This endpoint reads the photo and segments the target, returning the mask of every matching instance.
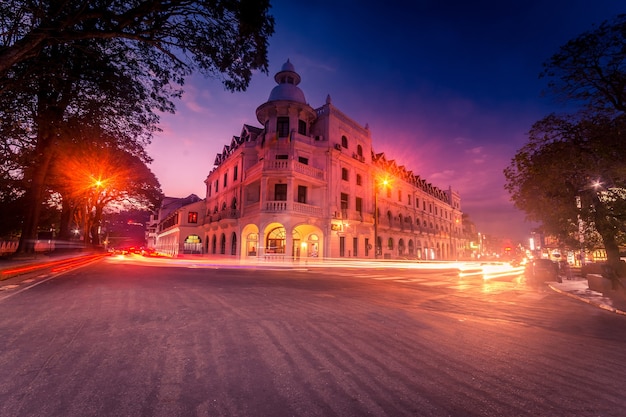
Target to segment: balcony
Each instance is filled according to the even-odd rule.
[[[209,215],[207,218],[207,223],[218,222],[224,220],[234,220],[239,218],[240,214],[239,210],[235,209],[228,209]]]
[[[266,201],[264,207],[264,212],[269,213],[303,214],[304,215],[316,217],[323,217],[323,209],[320,207],[302,203],[283,201]]]
[[[290,171],[304,175],[308,177],[323,181],[325,179],[325,175],[324,171],[313,167],[309,165],[304,164],[294,160],[266,160],[263,167],[264,171]]]

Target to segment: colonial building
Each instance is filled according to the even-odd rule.
[[[205,202],[193,193],[185,198],[164,197],[159,210],[152,214],[146,229],[146,240],[148,248],[155,249],[160,253],[174,256],[184,253],[203,253],[203,248],[201,238],[205,214]]]
[[[455,259],[463,247],[460,196],[450,188],[443,190],[429,183],[418,175],[373,150],[369,128],[361,126],[336,108],[328,96],[325,104],[318,108],[311,108],[299,86],[301,78],[288,60],[274,78],[277,84],[270,93],[268,100],[256,109],[257,120],[262,127],[244,125],[239,136],[235,136],[216,157],[213,169],[206,178],[206,217],[200,231],[204,254],[245,259],[359,258],[372,259]]]

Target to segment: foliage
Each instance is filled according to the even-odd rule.
[[[56,45],[67,45],[87,39],[122,42],[132,49],[134,55],[159,78],[168,78],[180,84],[181,78],[175,78],[197,69],[205,74],[223,77],[224,86],[231,90],[242,90],[246,88],[255,69],[267,70],[267,39],[273,34],[274,20],[268,14],[269,0],[230,0],[218,2],[207,0],[192,1],[184,0],[69,0],[61,2],[49,0],[35,2],[24,0],[5,0],[0,5],[0,76],[18,63],[37,57],[43,50]]]
[[[605,220],[612,228],[616,237],[622,241],[626,205],[620,194],[621,187],[626,187],[626,168],[623,161],[626,156],[626,144],[623,131],[626,126],[625,118],[608,119],[603,117],[593,120],[579,120],[572,117],[551,115],[534,124],[529,136],[529,143],[519,150],[504,172],[507,181],[505,187],[509,191],[516,206],[526,212],[528,220],[541,221],[545,231],[560,238],[564,242],[572,246],[578,245],[580,220],[585,227],[585,241],[588,246],[598,245],[596,227],[603,220],[596,218],[594,195],[602,195],[604,204],[611,212]]]
[[[544,70],[540,76],[549,78],[548,86],[549,92],[562,101],[570,102],[574,101],[588,109],[593,113],[619,111],[626,112],[626,14],[622,14],[609,21],[605,21],[598,26],[568,42],[544,64]]]
[[[70,211],[65,218],[74,224],[83,226],[85,236],[91,235],[93,244],[99,244],[97,230],[101,223],[105,208],[115,206],[118,210],[134,208],[152,212],[160,203],[162,194],[158,180],[141,159],[127,152],[111,147],[82,143],[84,144],[70,146],[55,159],[52,171],[52,186],[62,197],[64,211]],[[68,235],[71,224],[62,225],[60,235]]]
[[[543,228],[571,246],[580,245],[582,241],[586,247],[602,246],[606,249],[608,263],[617,271],[619,262],[619,245],[626,243],[626,166],[623,162],[626,158],[626,115],[626,15],[619,15],[612,22],[607,21],[564,45],[544,66],[542,76],[551,78],[548,85],[550,91],[557,99],[566,101],[579,110],[569,115],[550,115],[535,123],[530,131],[528,144],[519,150],[504,172],[506,179],[505,188],[509,191],[516,206],[525,211],[529,219],[542,222]]]
[[[254,69],[267,72],[267,38],[273,33],[273,18],[268,15],[269,3],[263,0],[230,0],[217,3],[210,1],[69,0],[65,2],[11,0],[0,3],[0,156],[7,169],[3,170],[2,183],[10,183],[23,198],[25,208],[20,251],[30,252],[29,242],[34,241],[41,211],[53,188],[50,179],[51,168],[60,149],[83,142],[104,144],[112,150],[120,150],[146,163],[150,161],[145,149],[158,125],[158,112],[175,112],[174,99],[180,97],[185,77],[195,71],[220,78],[226,88],[233,91],[246,89]]]

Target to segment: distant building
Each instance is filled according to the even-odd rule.
[[[194,193],[184,198],[165,197],[158,211],[151,215],[147,228],[147,246],[161,253],[175,256],[182,253],[202,253],[201,237],[202,233],[202,226],[204,222],[205,204],[203,200]]]
[[[455,259],[463,249],[461,198],[455,190],[438,188],[416,174],[373,150],[369,128],[361,126],[333,106],[329,95],[324,106],[314,108],[307,104],[304,94],[298,86],[302,78],[288,60],[274,77],[277,84],[270,93],[268,100],[256,109],[256,117],[262,128],[246,124],[215,159],[215,166],[206,179],[205,217],[201,229],[202,252],[212,256],[247,259],[261,258],[278,260],[312,258]],[[161,228],[156,241],[169,229]],[[379,217],[373,218],[376,207]]]

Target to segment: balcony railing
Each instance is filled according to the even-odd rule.
[[[235,209],[228,209],[209,215],[207,219],[209,224],[210,223],[215,222],[226,219],[236,219],[240,217],[240,214],[239,210]]]
[[[268,170],[291,171],[299,173],[315,179],[323,180],[325,178],[324,171],[302,163],[294,160],[265,160],[264,163],[264,170]]]
[[[264,211],[271,213],[290,212],[320,217],[323,216],[323,211],[321,207],[311,205],[302,203],[283,201],[266,201]]]

